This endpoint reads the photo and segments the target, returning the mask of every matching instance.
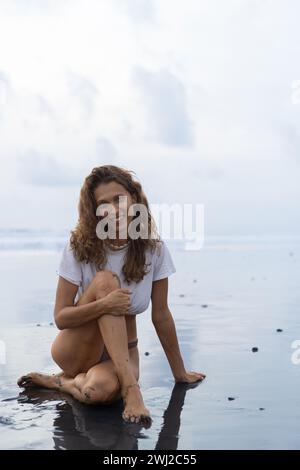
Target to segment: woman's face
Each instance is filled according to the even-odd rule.
[[[127,229],[129,224],[133,217],[134,216],[128,216],[129,207],[136,201],[123,186],[115,182],[110,182],[108,183],[102,183],[94,190],[94,196],[98,207],[102,204],[109,204],[109,206],[104,207],[105,210],[101,214],[101,218],[106,217],[111,218],[111,222],[115,223],[117,239],[120,231],[124,230],[127,237]]]

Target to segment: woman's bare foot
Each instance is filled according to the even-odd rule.
[[[148,410],[145,406],[143,400],[138,383],[126,387],[122,394],[123,399],[125,406],[122,416],[125,421],[135,423],[141,423],[148,427],[151,425],[152,421],[150,414]]]
[[[61,386],[61,378],[63,373],[56,374],[50,375],[33,372],[20,377],[17,382],[18,386],[28,389],[29,388],[45,388],[50,389],[59,390]]]

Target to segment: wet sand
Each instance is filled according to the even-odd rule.
[[[53,252],[0,252],[0,270],[2,305],[0,339],[6,346],[6,363],[1,365],[0,411],[1,449],[262,449],[300,449],[300,366],[292,363],[292,342],[300,338],[299,302],[300,241],[287,240],[256,242],[229,240],[221,243],[213,241],[199,252],[172,251],[178,272],[170,278],[169,304],[175,320],[180,344],[186,367],[191,370],[202,371],[208,375],[205,382],[192,386],[181,384],[175,385],[168,363],[151,323],[149,310],[138,316],[138,327],[141,374],[140,382],[146,405],[151,411],[153,422],[151,429],[123,422],[121,416],[122,402],[109,406],[88,407],[67,395],[45,390],[22,391],[15,383],[19,375],[34,370],[53,373],[59,370],[51,360],[50,345],[58,331],[51,323],[56,280],[56,268],[60,254]]]

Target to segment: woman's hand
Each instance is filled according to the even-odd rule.
[[[128,289],[120,288],[111,292],[104,297],[100,299],[104,307],[105,311],[109,314],[117,316],[124,315],[130,315],[129,310],[131,304],[130,295],[132,292]]]
[[[198,373],[193,371],[188,372],[187,370],[183,375],[179,377],[175,377],[175,382],[178,383],[182,383],[180,382],[187,383],[193,383],[204,380],[204,379],[206,376],[206,375],[202,373]]]

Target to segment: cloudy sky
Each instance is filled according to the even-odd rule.
[[[182,203],[205,204],[205,231],[209,234],[298,234],[300,227],[300,31],[299,27],[300,3],[295,0],[0,0],[0,150],[1,172],[0,199],[0,228],[15,227],[71,229],[76,221],[79,190],[84,178],[94,166],[111,163],[134,170],[151,203]]]

